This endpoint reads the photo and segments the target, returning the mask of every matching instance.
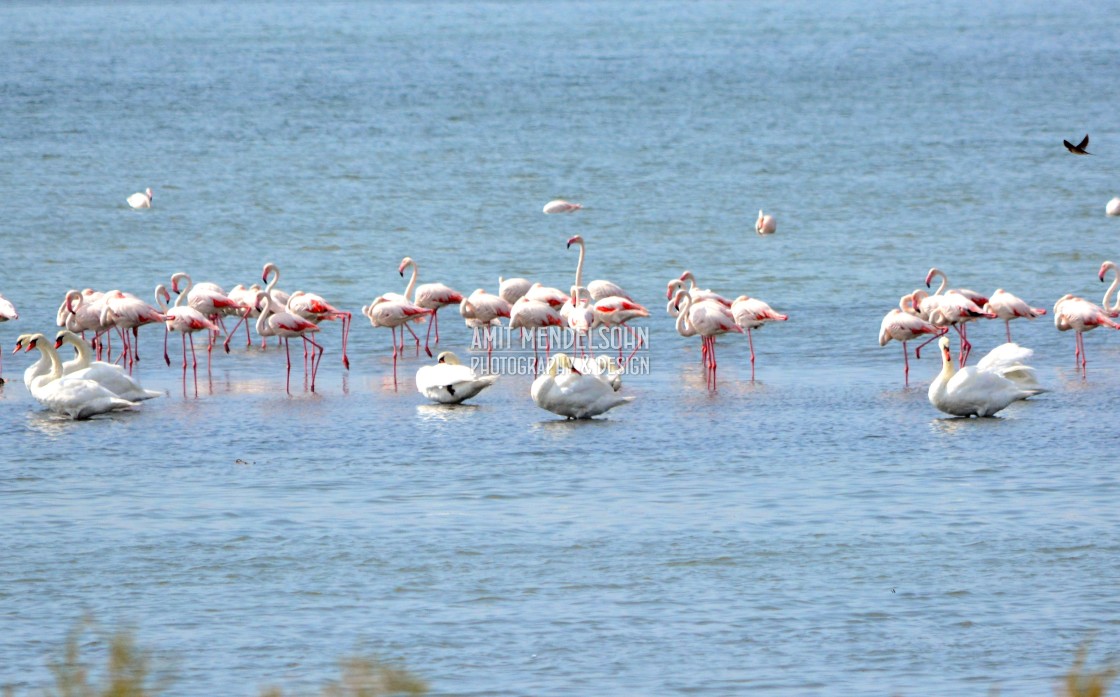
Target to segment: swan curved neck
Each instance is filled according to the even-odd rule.
[[[63,340],[73,346],[77,352],[78,356],[78,364],[81,369],[91,365],[93,357],[89,344],[76,335],[70,334],[66,334]]]
[[[51,368],[48,382],[56,380],[62,377],[62,363],[57,352],[44,336],[40,335],[35,345],[41,352],[51,363]]]

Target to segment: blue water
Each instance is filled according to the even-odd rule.
[[[256,695],[266,684],[309,693],[335,674],[339,656],[368,652],[407,665],[440,695],[829,694],[1049,694],[1089,637],[1095,661],[1120,640],[1120,555],[1113,417],[1120,405],[1120,338],[1106,328],[1087,334],[1088,379],[1073,371],[1073,338],[1046,318],[1012,324],[1050,392],[985,420],[943,419],[924,394],[938,368],[933,351],[913,364],[906,389],[897,345],[877,346],[879,319],[936,264],[956,287],[1009,290],[1047,309],[1065,292],[1099,300],[1098,265],[1116,255],[1117,220],[1104,217],[1104,202],[1118,194],[1115,80],[1120,38],[1107,3],[563,2],[180,3],[0,5],[3,259],[0,288],[22,317],[0,327],[6,384],[0,392],[0,683],[27,695],[47,686],[65,634],[87,611],[105,626],[128,626],[176,675],[174,695]],[[166,394],[133,412],[76,424],[44,413],[18,379],[29,358],[8,354],[17,333],[49,331],[67,288],[125,289],[147,298],[177,270],[230,287],[257,280],[266,260],[281,266],[283,288],[313,290],[353,312],[383,292],[404,290],[396,266],[406,254],[420,262],[420,276],[467,292],[519,274],[566,289],[575,266],[571,234],[588,239],[587,279],[611,278],[651,308],[646,374],[628,376],[623,390],[636,401],[592,422],[564,423],[531,403],[528,376],[506,375],[469,408],[430,407],[410,384],[424,356],[403,359],[395,391],[388,333],[355,321],[346,372],[335,325],[321,332],[327,349],[315,393],[304,387],[297,349],[290,396],[281,354],[239,346],[184,379],[174,339],[167,368],[158,331],[141,330],[139,379]],[[723,295],[756,294],[791,319],[756,333],[757,379],[751,382],[745,341],[720,339],[718,390],[706,390],[696,341],[680,338],[663,312],[665,283],[686,269]],[[446,311],[441,346],[469,356],[470,333]],[[969,332],[979,354],[1003,341],[1000,322]],[[543,216],[540,207],[559,196],[585,205],[573,216]],[[777,216],[778,234],[762,239],[752,229],[759,208]],[[1089,132],[1093,157],[1071,157],[1060,144]],[[152,186],[153,209],[132,212],[123,199]]]

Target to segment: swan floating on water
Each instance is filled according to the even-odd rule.
[[[602,414],[615,407],[631,402],[635,398],[618,396],[608,379],[603,379],[596,375],[581,374],[574,368],[572,359],[567,354],[556,354],[549,362],[545,373],[536,378],[531,387],[531,396],[536,404],[547,411],[572,419],[586,419]]]
[[[955,370],[949,346],[949,339],[943,336],[938,341],[943,361],[942,371],[929,387],[928,396],[930,403],[941,411],[956,416],[992,416],[1012,403],[1046,391],[1039,387],[1032,368],[1020,363],[1034,353],[1015,344],[1004,344],[994,349],[976,365]]]
[[[415,378],[418,391],[426,397],[436,402],[444,404],[458,404],[477,395],[498,380],[498,375],[477,375],[473,369],[461,363],[457,356],[452,351],[443,351],[438,355],[436,365],[419,367]]]

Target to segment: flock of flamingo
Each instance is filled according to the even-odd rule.
[[[125,291],[69,290],[59,307],[55,324],[63,328],[52,342],[45,334],[22,334],[15,351],[38,349],[42,358],[24,371],[25,386],[48,409],[76,418],[130,407],[157,394],[144,389],[130,376],[138,358],[139,327],[149,324],[164,324],[164,361],[170,366],[169,336],[179,334],[184,380],[190,364],[197,385],[196,333],[205,333],[208,371],[220,337],[225,353],[243,324],[246,347],[252,346],[251,323],[265,346],[271,336],[284,344],[289,392],[291,371],[290,339],[302,340],[305,376],[313,392],[325,348],[316,337],[324,321],[340,322],[342,365],[349,370],[347,347],[352,315],[312,292],[279,290],[280,270],[274,263],[265,263],[258,283],[237,285],[228,292],[213,282],[194,283],[188,273],[178,272],[154,288],[154,306]],[[617,395],[626,363],[641,346],[641,337],[627,323],[651,314],[618,284],[600,279],[583,282],[587,243],[577,234],[566,241],[579,252],[572,284],[566,291],[522,278],[500,278],[496,294],[479,288],[467,295],[439,282],[418,284],[419,266],[408,256],[396,268],[401,277],[412,271],[403,293],[386,292],[360,310],[374,328],[389,328],[392,338],[393,380],[397,387],[397,361],[406,348],[405,330],[412,335],[418,355],[421,340],[411,326],[427,323],[423,349],[432,357],[431,342],[439,343],[439,310],[457,304],[461,317],[489,353],[493,327],[505,325],[529,334],[533,342],[535,379],[529,393],[540,407],[572,419],[595,416],[631,400]],[[967,289],[950,287],[945,273],[933,267],[924,278],[927,289],[940,277],[938,289],[908,292],[881,322],[879,346],[898,340],[903,348],[905,384],[909,385],[909,340],[927,338],[914,352],[916,357],[928,342],[940,339],[944,367],[929,389],[930,402],[947,414],[985,416],[1042,391],[1026,361],[1032,352],[1011,342],[1010,320],[1043,316],[1046,312],[999,288],[989,297]],[[687,270],[666,282],[666,310],[680,336],[700,336],[702,363],[710,390],[717,385],[716,338],[726,333],[747,334],[752,380],[755,376],[754,330],[789,319],[762,300],[742,294],[732,299],[698,286],[694,272]],[[1120,297],[1112,300],[1120,284],[1120,272],[1112,261],[1103,262],[1097,275],[1102,282],[1110,271],[1114,277],[1100,306],[1071,294],[1061,297],[1052,308],[1056,329],[1075,332],[1075,359],[1083,377],[1087,374],[1083,334],[1101,325],[1120,330]],[[496,375],[479,375],[449,351],[442,351],[435,365],[422,367],[415,376],[418,391],[437,403],[460,403],[494,384]],[[974,367],[966,367],[971,348],[967,333],[969,323],[982,319],[1003,319],[1008,342],[992,351]],[[631,332],[638,343],[625,359],[619,342],[618,358],[593,355],[591,335],[599,327]],[[549,330],[571,331],[573,355],[550,355]],[[546,214],[578,212],[582,205],[556,199],[543,207]],[[763,236],[776,230],[775,218],[760,211],[755,230]],[[0,295],[0,322],[19,318],[14,305]],[[954,366],[945,334],[952,328],[960,337],[958,360]],[[133,208],[151,207],[151,189],[127,198]],[[77,358],[63,363],[57,351],[63,343],[73,344]],[[546,367],[540,371],[537,338],[544,338]],[[113,334],[120,338],[120,349],[113,357]]]

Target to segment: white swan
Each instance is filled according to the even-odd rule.
[[[1106,216],[1120,216],[1120,197],[1113,197],[1106,205]]]
[[[955,370],[949,346],[949,339],[943,336],[939,340],[943,363],[942,370],[930,386],[928,392],[929,401],[940,411],[956,416],[992,416],[1012,403],[1043,392],[1040,388],[1025,387],[1018,382],[1000,374],[993,364],[999,365],[1002,359],[996,358],[983,369],[978,365]],[[1020,366],[1031,372],[1028,366]],[[997,351],[1004,350],[1000,346]]]
[[[41,353],[40,358],[33,364],[25,369],[23,377],[24,383],[30,392],[34,379],[47,374],[51,371],[51,361],[49,356],[45,353]],[[26,350],[31,340],[35,335],[31,333],[26,333],[19,336],[12,352],[13,354]]]
[[[33,397],[50,410],[74,419],[86,419],[98,414],[134,407],[138,403],[120,398],[109,390],[93,380],[62,376],[62,365],[56,351],[43,334],[35,334],[30,338],[27,350],[37,348],[50,359],[52,366],[51,372],[33,379],[30,389]]]
[[[127,202],[130,207],[134,209],[150,208],[153,196],[151,188],[147,188],[143,193],[139,192],[132,194],[127,198]]]
[[[62,364],[63,376],[93,380],[123,399],[131,401],[141,401],[161,396],[161,392],[144,389],[137,380],[127,373],[122,366],[101,361],[94,361],[91,347],[85,340],[73,333],[65,329],[58,332],[54,346],[56,350],[64,343],[72,344],[77,353],[77,358]]]
[[[416,385],[419,392],[433,401],[445,404],[457,404],[477,395],[496,381],[499,375],[490,375],[478,376],[470,366],[462,365],[457,356],[451,351],[443,351],[438,355],[436,365],[420,367],[416,374]]]
[[[619,397],[608,382],[594,375],[585,375],[574,370],[571,358],[565,354],[556,354],[549,362],[546,371],[534,380],[531,389],[531,397],[537,405],[548,411],[572,419],[590,418],[604,413],[615,407],[632,402],[634,397]]]

